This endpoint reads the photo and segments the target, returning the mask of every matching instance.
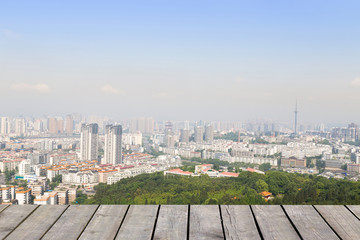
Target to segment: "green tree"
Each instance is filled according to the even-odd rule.
[[[343,164],[341,167],[341,169],[342,169],[346,171],[347,171],[347,164]]]
[[[155,204],[260,204],[339,204],[360,205],[360,182],[354,182],[346,180],[328,179],[320,176],[292,173],[271,170],[263,174],[252,173],[246,171],[240,172],[238,177],[228,178],[211,178],[207,176],[194,177],[172,176],[170,175],[164,176],[162,172],[150,174],[142,174],[135,177],[123,179],[119,182],[111,185],[102,184],[96,185],[96,195],[92,198],[79,200],[85,204],[142,204],[146,203]],[[273,194],[274,199],[267,202],[260,196],[259,192],[267,190]]]
[[[218,204],[218,200],[215,198],[210,198],[206,200],[205,203],[207,205],[217,205]]]
[[[61,183],[62,183],[62,175],[56,175],[56,176],[52,178],[52,182]]]
[[[318,159],[316,161],[316,166],[319,172],[322,173],[324,171],[325,167],[325,161]]]
[[[259,192],[264,192],[269,190],[268,184],[263,180],[259,179],[256,183],[256,190]]]
[[[265,172],[271,169],[271,167],[270,163],[264,163],[260,165],[259,166],[259,170]]]

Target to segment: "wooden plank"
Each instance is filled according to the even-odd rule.
[[[316,205],[315,207],[320,213],[323,217],[339,236],[343,239],[360,239],[360,222],[345,206],[341,205],[332,206],[328,205]]]
[[[347,206],[360,220],[360,205],[347,205]]]
[[[98,205],[71,205],[65,212],[61,217],[45,235],[42,239],[68,239],[68,240],[72,239],[76,239],[78,238],[98,207]]]
[[[298,235],[280,206],[276,205],[253,205],[252,208],[254,212],[255,217],[259,225],[261,233],[265,239],[300,239]]]
[[[284,209],[285,209],[289,217],[292,221],[298,230],[301,236],[305,239],[320,239],[337,240],[339,239],[335,233],[331,229],[314,208],[310,205],[296,205],[298,206],[290,205],[284,205]]]
[[[46,232],[55,222],[59,217],[65,210],[68,207],[64,205],[59,205],[55,206],[41,206],[36,209],[28,218],[7,237],[7,239],[12,239],[17,240],[26,239],[28,240],[35,239],[33,240],[40,239]]]
[[[257,229],[256,224],[249,206],[241,205],[231,205],[227,206],[225,205],[221,207],[222,216],[223,222],[225,235],[226,239],[261,239]]]
[[[176,240],[183,240],[187,239],[187,233],[188,211],[188,206],[178,205],[179,206],[171,205],[162,205],[159,214],[155,231],[154,239],[159,240],[169,240],[167,239]]]
[[[198,240],[205,239],[203,240],[214,239],[224,239],[219,208],[219,205],[195,205],[190,207],[190,234],[189,232],[190,239]]]
[[[114,239],[120,226],[123,219],[128,208],[128,205],[101,205],[79,239],[88,239],[92,240],[105,239]]]
[[[117,239],[143,239],[141,240],[151,239],[159,206],[155,205],[131,205],[129,210],[121,227],[116,238]]]
[[[37,208],[37,206],[33,205],[12,205],[5,209],[0,215],[0,239],[2,239],[6,236],[18,226],[22,221]]]
[[[9,206],[6,205],[0,205],[0,213],[7,207]]]

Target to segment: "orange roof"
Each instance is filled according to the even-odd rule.
[[[175,172],[185,174],[192,174],[192,172],[187,172],[180,169],[173,169],[169,171],[171,172]]]
[[[48,197],[39,199],[34,199],[34,203],[36,201],[47,201],[50,197],[49,195]]]
[[[238,173],[226,172],[221,172],[223,173],[219,173],[226,176],[230,176],[237,177],[240,175]]]
[[[25,191],[16,191],[16,195],[17,194],[27,193],[31,191],[31,189],[29,189]]]
[[[271,196],[273,194],[269,192],[262,192],[261,195],[265,197]]]
[[[99,173],[104,173],[115,172],[118,170],[105,170],[103,171],[99,171]]]

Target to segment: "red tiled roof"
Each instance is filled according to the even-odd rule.
[[[221,174],[227,176],[237,177],[240,175],[237,173],[227,172],[223,172],[219,174]]]

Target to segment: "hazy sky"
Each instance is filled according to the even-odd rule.
[[[360,123],[360,1],[305,0],[299,1],[244,1],[210,1],[168,1],[91,1],[87,0],[67,1],[0,1],[0,115],[35,115],[50,114],[59,115],[74,112],[108,116],[123,119],[148,115],[158,119],[242,120],[260,118],[291,122],[296,98],[299,102],[299,122],[347,123],[352,121]]]

